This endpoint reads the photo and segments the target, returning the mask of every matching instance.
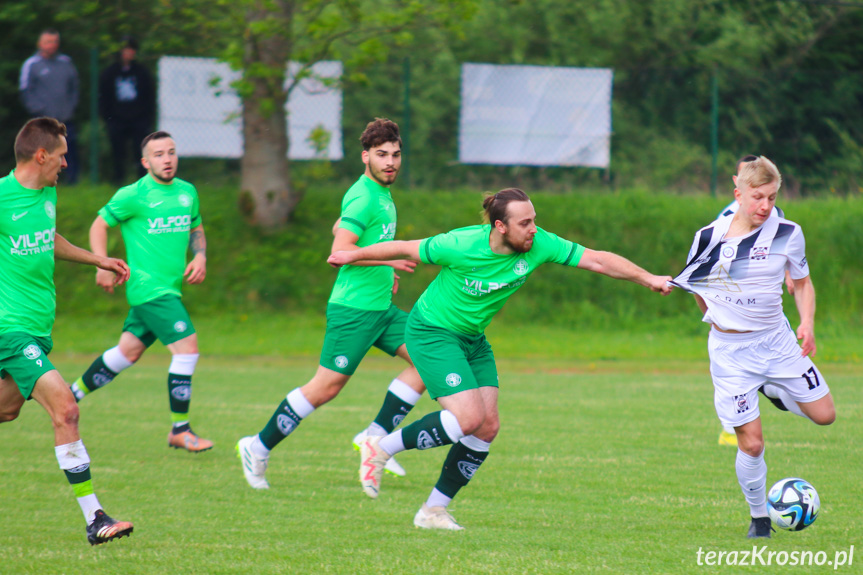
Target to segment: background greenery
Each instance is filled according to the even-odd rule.
[[[639,186],[657,190],[708,191],[711,177],[710,133],[713,80],[718,81],[719,171],[726,174],[738,157],[753,152],[773,158],[786,176],[787,189],[792,195],[859,194],[863,173],[863,38],[863,10],[853,2],[812,2],[788,0],[504,0],[475,0],[473,16],[445,29],[431,28],[398,35],[390,49],[364,45],[368,57],[358,58],[344,47],[345,61],[343,131],[348,160],[361,129],[373,116],[389,116],[410,128],[410,180],[423,188],[520,186],[547,189],[567,189],[579,185],[629,188]],[[615,74],[611,172],[584,169],[466,166],[458,165],[457,135],[461,64],[466,62],[614,68]],[[19,66],[32,52],[39,30],[54,25],[63,32],[63,50],[73,57],[81,72],[83,97],[78,113],[87,139],[90,49],[97,48],[103,68],[112,58],[121,34],[134,33],[142,42],[141,59],[153,68],[161,54],[217,57],[231,52],[231,42],[238,41],[223,30],[243,27],[234,12],[218,2],[210,3],[209,25],[187,11],[207,8],[207,3],[195,4],[133,0],[111,3],[64,0],[8,0],[0,6],[0,21],[7,32],[0,40],[0,143],[0,171],[12,167],[11,142],[24,117],[16,96]],[[329,175],[344,182],[354,177],[353,163],[345,160],[328,166]],[[366,3],[361,10],[398,10],[399,3]],[[405,59],[410,63],[409,117],[405,108]],[[211,169],[237,170],[237,162],[215,162]],[[304,6],[329,4],[322,0],[303,0]],[[107,160],[107,144],[103,138],[103,160]]]
[[[208,242],[208,277],[202,285],[184,287],[185,300],[195,319],[210,314],[266,318],[273,314],[309,313],[322,316],[336,272],[325,263],[332,243],[331,227],[338,215],[343,189],[327,184],[311,187],[293,225],[284,233],[266,236],[242,223],[234,208],[232,185],[198,185]],[[731,196],[718,200],[706,196],[658,194],[647,191],[546,193],[530,191],[541,227],[591,248],[618,252],[654,273],[674,275],[682,269],[695,232],[714,218]],[[532,275],[526,286],[508,302],[497,321],[510,326],[532,323],[570,329],[648,332],[672,329],[695,335],[702,328],[695,302],[682,291],[663,298],[640,286],[561,266],[546,265]],[[780,194],[780,203],[789,218],[803,225],[811,273],[818,295],[817,327],[821,335],[839,335],[859,329],[863,312],[863,273],[858,258],[863,249],[863,237],[857,230],[863,215],[863,202],[853,196],[787,200]],[[477,190],[409,191],[395,187],[393,192],[399,212],[397,239],[417,239],[480,222],[481,194]],[[127,309],[123,290],[110,297],[96,289],[91,268],[58,262],[56,272],[59,316],[90,317],[102,315],[115,318],[118,330]],[[58,205],[58,231],[76,244],[87,245],[87,232],[96,212],[111,197],[110,187],[61,187]],[[408,310],[440,268],[420,264],[415,274],[403,274],[395,302]],[[111,253],[123,255],[119,231],[110,233]],[[786,312],[794,325],[798,320],[792,299],[786,300]]]

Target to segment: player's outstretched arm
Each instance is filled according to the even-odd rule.
[[[658,276],[650,273],[625,258],[614,253],[585,249],[577,267],[605,275],[617,279],[627,280],[644,286],[663,295],[668,295],[672,290],[672,286],[668,282],[674,278],[670,276]]]
[[[366,247],[344,250],[335,250],[328,259],[330,265],[337,268],[343,265],[356,265],[356,262],[371,260],[381,262],[385,260],[400,260],[406,258],[419,262],[419,247],[422,240],[414,240],[410,241],[392,241],[375,244]]]
[[[809,275],[799,280],[794,280],[794,290],[793,294],[800,318],[800,324],[796,332],[797,338],[801,341],[802,355],[815,355],[817,350],[815,341],[814,328],[814,321],[816,302],[814,286]]]
[[[207,246],[203,223],[190,231],[189,247],[193,254],[193,258],[187,266],[184,272],[184,276],[187,280],[189,284],[198,284],[204,281],[206,274],[206,248]]]
[[[338,219],[334,228],[334,239],[331,251],[331,254],[341,251],[350,251],[360,249],[357,245],[360,237],[346,229],[338,228]],[[352,262],[351,265],[356,266],[388,266],[393,267],[395,271],[404,271],[409,273],[413,273],[417,262],[405,259],[394,259],[386,261],[370,258],[363,258]]]
[[[97,266],[103,270],[113,272],[115,279],[115,286],[128,280],[130,271],[126,263],[122,260],[98,255],[79,247],[73,245],[60,234],[55,234],[55,259]]]

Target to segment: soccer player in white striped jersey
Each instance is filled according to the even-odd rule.
[[[738,447],[737,438],[733,427],[723,426],[720,432],[717,444],[734,447]],[[732,178],[736,188],[738,175],[743,164],[756,160],[759,156],[751,155],[745,155],[738,160],[736,167],[735,174]],[[732,202],[722,209],[717,218],[734,214],[739,209],[740,205],[736,198]],[[785,276],[785,283],[790,295],[794,293],[794,284],[788,271],[786,269]],[[782,209],[774,205],[770,215],[784,218],[785,215]],[[779,409],[788,410],[781,402],[773,398],[769,398]]]
[[[738,441],[736,473],[752,518],[747,537],[770,537],[772,528],[766,507],[766,469],[758,391],[762,386],[767,397],[778,397],[789,410],[820,425],[830,425],[835,419],[835,407],[827,384],[809,356],[816,353],[814,329],[815,292],[809,273],[802,230],[798,224],[771,214],[781,182],[781,175],[774,164],[762,156],[741,166],[734,193],[741,207],[733,214],[721,217],[697,233],[684,270],[671,283],[694,294],[705,322],[712,324],[708,346],[716,412],[723,424],[734,427]],[[800,322],[795,334],[782,310],[782,281],[785,270],[789,271],[794,284],[794,296]]]

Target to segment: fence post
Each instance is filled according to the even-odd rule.
[[[717,165],[718,161],[718,133],[719,127],[718,123],[719,113],[719,90],[718,71],[714,66],[712,77],[711,94],[711,190],[711,194],[715,197],[717,193],[718,169]]]
[[[98,48],[93,47],[90,51],[90,160],[90,179],[93,184],[98,183],[99,177],[98,169],[99,157],[99,144],[98,95],[98,78],[99,74],[98,65]]]
[[[410,80],[411,75],[410,66],[410,57],[405,57],[403,61],[404,104],[403,117],[402,123],[400,131],[402,139],[402,145],[403,149],[402,160],[403,181],[407,189],[411,189],[410,164]]]

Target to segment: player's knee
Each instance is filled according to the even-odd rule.
[[[762,437],[756,437],[738,436],[738,446],[741,451],[753,457],[759,457],[764,450],[764,442]]]
[[[65,403],[56,411],[54,419],[54,425],[56,428],[67,427],[77,427],[79,419],[79,409],[77,404],[72,397],[71,401]]]
[[[485,421],[484,413],[478,412],[476,413],[472,412],[458,414],[458,421],[463,433],[466,435],[471,435],[482,428]]]
[[[129,350],[122,350],[121,352],[123,356],[127,359],[127,361],[133,364],[139,360],[143,354],[144,349],[138,350],[140,349],[133,349]]]
[[[811,417],[812,421],[818,425],[827,426],[825,425],[830,425],[835,422],[836,416],[835,409],[831,409],[831,410],[820,413],[814,414]]]
[[[12,421],[16,419],[20,415],[21,405],[17,406],[4,406],[0,412],[0,423]]]

